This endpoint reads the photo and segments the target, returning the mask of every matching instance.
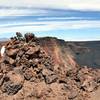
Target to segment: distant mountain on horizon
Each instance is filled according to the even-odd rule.
[[[0,38],[0,41],[6,41],[10,39],[7,38]]]
[[[100,41],[100,40],[81,40],[83,41],[77,40],[65,40],[57,37],[49,36],[46,36],[42,37],[37,37],[41,39],[42,38],[49,38],[61,40],[67,42],[92,42],[90,43],[95,42],[96,42]],[[8,38],[2,37],[4,38],[0,38],[0,43],[2,41],[6,41],[10,39],[10,37]]]

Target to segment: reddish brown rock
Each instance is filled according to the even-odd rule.
[[[5,45],[6,47],[5,57],[1,57],[0,62],[0,100],[87,100],[89,96],[90,92],[94,92],[100,85],[100,70],[96,69],[89,68],[85,66],[86,67],[81,67],[76,63],[74,58],[67,51],[63,56],[62,52],[64,52],[68,49],[58,48],[58,44],[60,44],[54,39],[48,40],[46,44],[45,41],[42,47],[38,44],[38,40],[35,36],[30,37],[31,34],[27,34],[23,39],[19,36],[13,38]],[[29,37],[30,38],[32,39],[30,41]]]
[[[19,50],[20,49],[9,49],[11,50],[7,50],[6,53],[8,56],[16,56]]]

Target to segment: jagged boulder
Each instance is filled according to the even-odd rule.
[[[17,93],[22,87],[22,85],[20,84],[16,84],[12,82],[8,81],[10,82],[5,82],[2,87],[2,91],[3,93],[7,93],[9,95],[13,95]]]

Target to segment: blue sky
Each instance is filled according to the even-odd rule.
[[[79,41],[96,40],[100,40],[100,0],[76,0],[16,0],[0,0],[0,38],[7,37],[7,38],[13,36],[14,36],[15,32],[18,31],[22,32],[23,34],[26,32],[32,32],[39,36],[43,37],[44,36],[54,36],[63,39],[67,41]]]

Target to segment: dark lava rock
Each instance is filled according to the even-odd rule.
[[[13,95],[17,93],[22,87],[22,85],[20,84],[13,84],[13,83],[9,81],[10,82],[5,82],[2,87],[2,90],[3,92],[8,94],[9,95]]]
[[[34,34],[30,33],[27,33],[23,36],[25,36],[26,42],[28,42],[35,38]]]

